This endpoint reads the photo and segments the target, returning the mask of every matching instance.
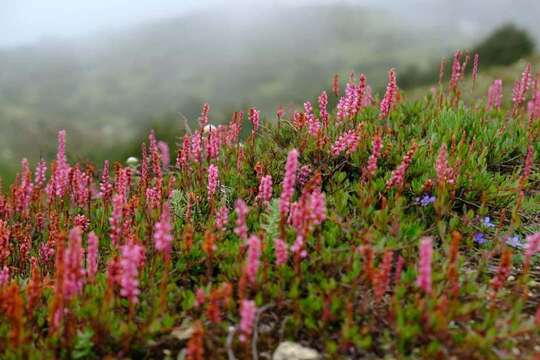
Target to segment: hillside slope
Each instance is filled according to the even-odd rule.
[[[226,122],[232,112],[251,104],[270,116],[279,104],[302,104],[304,93],[309,97],[316,96],[318,89],[329,86],[328,80],[335,71],[346,78],[351,70],[365,72],[373,87],[383,86],[385,68],[430,61],[467,42],[459,33],[443,43],[447,31],[430,31],[381,10],[358,6],[334,5],[313,6],[272,8],[256,7],[232,11],[217,9],[142,25],[127,31],[100,34],[77,40],[62,40],[17,49],[0,51],[0,126],[6,130],[1,133],[0,165],[12,162],[23,154],[34,160],[41,154],[49,157],[54,154],[50,144],[58,128],[66,128],[79,145],[77,156],[96,156],[92,149],[97,145],[114,150],[114,146],[132,139],[148,127],[148,117],[170,113],[178,118],[178,127],[182,125],[181,114],[192,120],[198,116],[201,102],[209,101],[212,105],[211,117]]]
[[[399,93],[394,70],[389,70],[387,91],[370,99],[362,81],[352,81],[339,89],[344,97],[321,93],[320,101],[306,104],[304,111],[277,121],[260,119],[256,111],[220,125],[206,117],[171,151],[151,132],[137,157],[126,164],[90,164],[73,161],[69,153],[79,145],[64,131],[59,132],[56,161],[42,162],[35,173],[25,161],[17,181],[8,191],[0,191],[0,358],[13,359],[133,358],[237,359],[270,358],[282,341],[294,341],[329,359],[389,358],[436,359],[534,359],[540,348],[540,92],[530,90],[530,73],[516,77],[520,84],[514,104],[485,108],[485,98],[464,98],[468,84],[458,80],[419,101],[407,101],[407,92]],[[249,136],[241,139],[242,128]]]

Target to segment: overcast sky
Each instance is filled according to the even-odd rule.
[[[159,18],[177,15],[201,7],[207,6],[215,0],[0,0],[0,46],[8,46],[34,42],[46,37],[78,36],[99,31],[108,28],[119,28]]]
[[[32,43],[47,38],[71,37],[94,33],[105,29],[120,28],[165,17],[169,17],[226,2],[228,6],[240,6],[244,4],[256,5],[260,2],[266,5],[273,4],[297,4],[329,2],[339,2],[374,3],[398,1],[403,0],[0,0],[0,47]]]

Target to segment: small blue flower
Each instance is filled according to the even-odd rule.
[[[482,245],[486,243],[487,241],[484,234],[480,232],[479,232],[474,235],[474,240],[477,244]]]
[[[506,241],[506,244],[512,247],[522,249],[525,247],[525,244],[520,241],[522,240],[518,237],[520,236],[511,236],[513,237],[509,237]]]
[[[489,216],[485,216],[487,217],[484,217],[482,223],[483,221],[483,223],[486,227],[491,228],[495,227],[495,223],[494,225],[491,221],[491,218]]]
[[[416,199],[417,203],[418,203],[423,207],[425,207],[429,205],[430,204],[434,203],[436,199],[435,196],[429,195],[430,194],[425,194],[421,199],[417,198]]]

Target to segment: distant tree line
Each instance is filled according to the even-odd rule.
[[[480,62],[483,69],[495,66],[504,66],[512,64],[522,58],[531,55],[534,50],[534,41],[528,32],[519,28],[513,24],[504,24],[475,46],[470,52],[472,60],[473,54],[478,53],[480,58]],[[440,64],[433,63],[426,71],[413,64],[401,72],[399,79],[400,87],[405,88],[410,88],[435,83],[438,79]],[[445,74],[449,73],[452,61],[448,61],[446,65]]]

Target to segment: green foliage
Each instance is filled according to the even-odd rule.
[[[74,349],[71,355],[73,359],[89,359],[94,358],[92,349],[93,347],[92,337],[95,335],[91,329],[86,329],[88,330],[78,332],[77,337],[75,341]]]
[[[498,28],[490,35],[474,48],[474,53],[478,53],[482,61],[482,65],[486,67],[501,65],[509,65],[520,59],[531,55],[534,49],[534,42],[531,36],[524,30],[517,27],[513,24],[505,24]]]
[[[264,232],[269,239],[277,239],[279,236],[279,224],[280,220],[279,203],[279,199],[272,199],[268,207],[265,212],[262,216],[262,222],[261,227]]]

